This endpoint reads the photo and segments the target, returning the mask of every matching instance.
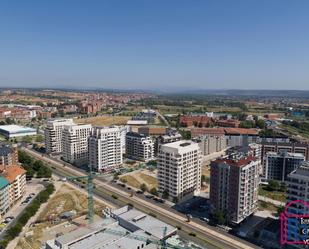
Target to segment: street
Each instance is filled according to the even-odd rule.
[[[95,177],[94,182],[96,186],[93,193],[118,205],[125,205],[129,203],[133,205],[136,208],[146,213],[150,213],[170,224],[177,227],[181,227],[182,231],[189,233],[195,233],[197,237],[205,239],[206,242],[218,248],[242,248],[246,249],[253,248],[260,248],[250,243],[245,241],[212,227],[199,223],[194,220],[188,223],[186,216],[170,208],[166,205],[160,205],[152,202],[142,197],[135,195],[131,196],[131,194],[127,191],[118,186],[117,187],[109,183]],[[39,153],[29,149],[22,148],[27,152],[38,159],[40,159],[52,165],[51,169],[60,175],[67,176],[81,176],[86,174],[69,166],[63,167],[62,163],[57,162],[45,155],[43,156]],[[112,198],[111,195],[117,195],[117,199]]]

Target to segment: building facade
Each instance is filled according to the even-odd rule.
[[[10,206],[9,186],[9,183],[5,177],[0,176],[0,218],[9,210]]]
[[[9,200],[10,206],[12,206],[24,195],[26,186],[26,172],[22,167],[15,165],[11,165],[9,166],[0,166],[0,175],[6,179],[9,183]]]
[[[199,145],[202,155],[206,156],[207,155],[217,152],[219,152],[227,148],[227,140],[224,135],[219,136],[213,135],[205,135],[200,137],[195,140]]]
[[[161,145],[159,150],[158,157],[158,191],[164,198],[164,196],[174,201],[182,200],[199,193],[201,185],[201,153],[198,144],[192,141],[186,140],[182,140],[171,143]]]
[[[1,145],[0,148],[0,165],[16,165],[18,162],[18,153],[17,146]]]
[[[301,200],[306,202],[309,203],[309,161],[305,161],[295,170],[291,172],[288,176],[286,181],[287,191],[287,203],[293,201],[297,200]],[[301,204],[297,205],[293,205],[289,207],[289,211],[290,213],[299,214],[308,214],[309,210],[304,210],[305,207]]]
[[[305,159],[304,155],[299,153],[291,153],[284,151],[276,153],[277,152],[268,152],[266,155],[266,159],[265,176],[266,180],[270,180],[285,181],[287,177],[288,173],[289,174],[297,168]]]
[[[226,221],[230,223],[238,224],[257,210],[258,204],[258,196],[259,174],[260,161],[252,156],[235,155],[230,158],[222,158],[211,162],[210,191],[210,200],[212,212],[221,211],[225,216]]]
[[[154,143],[150,136],[148,136],[134,132],[128,132],[126,135],[126,153],[127,157],[132,159],[144,161],[148,161],[154,159]]]
[[[55,120],[51,120],[47,122],[45,130],[45,143],[46,153],[51,154],[58,154],[62,153],[63,148],[62,143],[62,132],[65,126],[70,125],[74,125],[73,119],[59,119]]]
[[[62,145],[63,143],[62,154],[63,160],[78,166],[84,165],[88,163],[88,141],[91,131],[92,126],[89,124],[75,124],[73,125],[68,125],[64,126],[62,133]]]
[[[121,128],[117,127],[94,127],[91,132],[89,139],[89,165],[93,170],[98,171],[104,171],[109,170],[114,167],[117,167],[123,163],[123,133],[121,132]]]

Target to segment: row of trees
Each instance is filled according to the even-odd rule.
[[[55,189],[53,184],[49,184],[45,189],[45,190],[41,191],[37,196],[31,203],[21,214],[17,219],[18,219],[16,224],[5,232],[3,241],[2,239],[0,243],[0,248],[3,249],[8,245],[8,243],[18,236],[30,218],[34,216],[39,209],[42,203],[44,203],[48,201],[50,195],[54,192]]]
[[[52,176],[52,172],[50,168],[49,168],[40,160],[36,160],[27,154],[26,152],[19,150],[18,153],[19,162],[23,164],[22,165],[27,172],[27,177],[30,178],[34,177],[34,176],[38,178],[49,178]]]

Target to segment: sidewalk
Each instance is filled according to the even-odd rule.
[[[276,206],[285,206],[285,202],[283,202],[277,201],[267,197],[259,195],[258,198],[258,200],[264,201],[272,204]]]

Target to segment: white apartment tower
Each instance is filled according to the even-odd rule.
[[[154,157],[154,143],[151,138],[150,136],[145,136],[145,135],[134,132],[128,132],[126,135],[126,153],[127,157],[132,159],[144,161],[148,161],[153,159]]]
[[[47,123],[45,130],[45,143],[46,153],[51,154],[58,154],[62,153],[62,132],[65,126],[74,124],[73,119],[57,119],[55,120],[49,120]]]
[[[179,141],[161,145],[158,154],[158,191],[163,197],[164,195],[174,201],[185,199],[195,194],[199,194],[201,183],[201,154],[198,143],[188,140]]]
[[[78,166],[84,165],[88,163],[88,139],[90,135],[92,126],[89,124],[75,124],[73,125],[68,125],[64,126],[62,133],[62,140],[63,148],[62,152],[63,160]]]
[[[122,164],[123,160],[123,133],[121,127],[94,127],[91,132],[89,139],[89,166],[95,171],[99,171],[99,172],[108,170],[112,168],[112,167],[116,167]]]

